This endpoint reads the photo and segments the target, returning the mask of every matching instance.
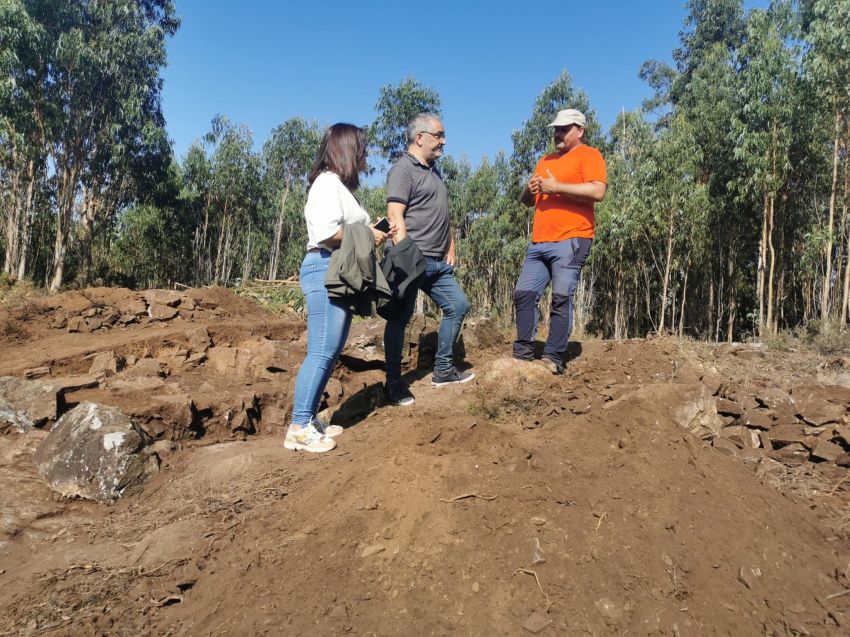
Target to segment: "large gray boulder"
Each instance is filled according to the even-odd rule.
[[[111,502],[140,488],[142,484],[158,470],[157,455],[145,453],[145,448],[151,441],[150,437],[134,422],[117,408],[83,402],[60,418],[34,454],[34,460],[39,472],[53,490],[67,497],[78,497],[104,503]]]

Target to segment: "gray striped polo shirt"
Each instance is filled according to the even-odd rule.
[[[388,203],[393,202],[401,203],[407,206],[405,213],[405,224],[409,236],[425,256],[444,258],[448,250],[450,224],[447,189],[436,166],[423,164],[407,151],[396,162],[388,174],[386,189]]]

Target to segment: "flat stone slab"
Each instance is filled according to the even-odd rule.
[[[54,383],[45,382],[34,380],[26,380],[8,376],[0,378],[0,428],[11,426],[14,430],[22,433],[56,419],[58,415],[61,387]]]

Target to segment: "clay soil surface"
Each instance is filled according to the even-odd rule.
[[[563,376],[509,359],[510,335],[481,320],[465,327],[460,353],[477,378],[468,384],[436,389],[429,384],[435,321],[417,319],[409,330],[406,374],[417,403],[407,408],[384,405],[380,321],[357,321],[327,391],[325,415],[347,428],[334,451],[323,455],[288,452],[282,446],[293,384],[307,342],[302,318],[267,313],[224,289],[145,293],[95,288],[38,300],[0,311],[0,376],[64,383],[60,412],[85,400],[120,407],[157,441],[159,473],[139,489],[110,505],[65,498],[47,488],[31,458],[53,423],[22,432],[7,426],[0,437],[0,635],[850,635],[850,576],[849,359],[745,345],[710,345],[665,339],[612,342],[578,338]]]

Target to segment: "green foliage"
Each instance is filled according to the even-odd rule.
[[[379,99],[375,105],[376,119],[369,129],[371,142],[379,155],[388,160],[393,160],[407,148],[406,127],[410,120],[422,111],[439,115],[441,111],[441,100],[436,90],[420,83],[413,76],[408,76],[397,85],[387,85],[381,88]]]
[[[254,302],[264,309],[280,314],[295,312],[303,315],[307,307],[304,296],[299,288],[288,286],[253,284],[246,284],[234,289],[235,293]]]
[[[834,322],[822,322],[814,318],[806,324],[802,331],[801,338],[804,344],[814,349],[823,356],[850,352],[850,333]]]
[[[569,75],[565,70],[557,79],[544,89],[534,102],[531,117],[517,130],[512,133],[513,153],[511,159],[511,168],[514,178],[511,193],[518,197],[522,187],[530,177],[535,165],[541,155],[552,150],[552,129],[547,127],[559,110],[570,108],[578,109],[586,115],[587,123],[585,142],[592,146],[599,146],[602,139],[601,130],[587,96],[583,91],[574,89]]]

